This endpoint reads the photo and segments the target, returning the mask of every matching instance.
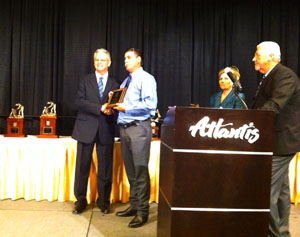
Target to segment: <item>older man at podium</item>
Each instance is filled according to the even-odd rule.
[[[289,164],[296,153],[300,151],[300,125],[299,121],[300,113],[300,81],[296,74],[290,69],[280,64],[281,57],[280,48],[276,42],[266,41],[259,44],[253,59],[256,70],[263,74],[263,78],[257,90],[252,108],[256,109],[271,110],[275,111],[275,121],[273,147],[271,190],[270,208],[269,236],[290,236],[289,229],[290,199],[289,180],[288,176]]]

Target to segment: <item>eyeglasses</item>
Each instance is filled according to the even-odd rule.
[[[106,62],[110,60],[107,59],[102,59],[98,60],[100,59],[95,59],[95,62]]]

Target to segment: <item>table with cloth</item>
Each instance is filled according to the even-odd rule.
[[[69,137],[56,139],[38,138],[35,136],[29,136],[25,138],[6,138],[0,135],[0,200],[9,199],[15,200],[21,198],[28,200],[69,201],[67,200],[76,201],[73,190],[74,183],[77,142]],[[113,187],[112,185],[111,202],[128,202],[129,198],[129,185],[122,159],[120,142],[116,142],[114,146]],[[149,165],[151,188],[150,202],[158,202],[160,147],[160,141],[152,141],[151,146]],[[291,201],[297,205],[300,201],[300,154],[298,152],[290,164],[290,173]],[[88,202],[94,202],[97,197],[97,163],[96,152],[94,151],[87,194]]]
[[[56,139],[38,138],[35,136],[29,136],[25,138],[7,138],[0,135],[0,200],[9,199],[15,200],[21,198],[28,200],[45,200],[52,201],[57,200],[61,202],[70,200],[74,201],[76,200],[73,189],[75,173],[76,153],[77,142],[69,137]],[[122,159],[120,142],[115,142],[114,148],[113,185],[112,184],[111,202],[128,202],[129,198],[129,185]],[[158,202],[160,141],[152,141],[150,154],[149,167],[151,186],[150,202]],[[95,201],[97,197],[97,163],[96,152],[94,151],[90,174],[87,197],[89,203]]]
[[[291,197],[291,202],[296,204],[300,203],[300,152],[298,152],[295,156],[290,163],[289,168],[290,189]]]

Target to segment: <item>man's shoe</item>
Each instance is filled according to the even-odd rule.
[[[137,212],[136,210],[132,209],[131,205],[130,207],[123,211],[118,212],[117,211],[116,216],[123,217],[135,216]]]
[[[108,202],[100,202],[100,201],[99,197],[96,202],[97,206],[98,206],[102,213],[107,214],[111,213],[110,212],[109,209],[110,203]]]
[[[101,209],[101,212],[105,214],[109,214],[109,209],[105,208],[107,209]]]
[[[85,209],[87,205],[87,204],[78,203],[76,202],[72,211],[73,214],[78,214],[82,213]]]
[[[133,220],[129,223],[129,227],[132,228],[137,228],[142,226],[147,222],[148,218],[148,216],[142,216],[136,215]]]
[[[99,207],[102,213],[107,214],[109,214],[109,207],[107,206],[102,206],[100,207]]]

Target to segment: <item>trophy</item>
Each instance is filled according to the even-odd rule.
[[[190,104],[190,106],[196,108],[200,108],[200,105],[198,104]]]
[[[38,138],[55,138],[59,137],[56,135],[56,118],[57,120],[56,111],[56,104],[53,102],[51,101],[47,102],[47,103],[42,112],[42,114],[40,117],[40,135],[38,135]]]
[[[152,135],[152,140],[160,140],[159,137],[160,137],[159,134],[159,130],[161,121],[160,121],[162,116],[161,115],[158,109],[157,109],[155,113],[155,117],[153,118],[151,118]]]
[[[6,137],[25,137],[24,132],[24,107],[22,104],[18,103],[11,109],[11,112],[8,118],[7,119],[7,134],[3,135]]]

